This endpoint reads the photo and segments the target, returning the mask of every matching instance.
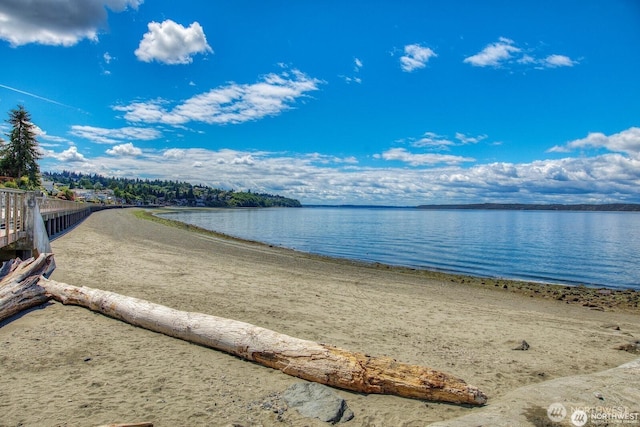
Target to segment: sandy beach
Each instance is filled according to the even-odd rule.
[[[515,390],[560,378],[603,371],[637,359],[638,355],[615,348],[640,338],[640,320],[636,294],[615,294],[587,290],[582,294],[559,287],[542,291],[505,282],[494,282],[316,257],[283,249],[183,230],[136,217],[134,208],[96,212],[76,228],[52,242],[57,267],[51,278],[64,283],[108,290],[176,308],[240,320],[300,338],[442,370],[482,389],[489,397],[489,407]],[[111,423],[151,421],[156,426],[272,426],[322,426],[327,424],[300,416],[295,410],[284,410],[280,394],[299,379],[219,352],[125,324],[85,309],[53,303],[0,323],[0,426],[96,426]],[[350,426],[423,426],[483,409],[378,395],[366,395],[338,390],[355,414]],[[548,402],[529,403],[526,396],[517,404],[535,413],[563,396],[550,396]],[[530,346],[528,351],[513,350],[525,339]]]

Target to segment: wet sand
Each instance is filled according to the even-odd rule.
[[[449,275],[330,259],[178,228],[138,218],[134,209],[99,211],[70,232],[52,242],[57,267],[52,280],[116,292],[176,308],[240,320],[290,335],[373,355],[389,356],[404,362],[424,365],[455,375],[482,389],[489,397],[489,405],[521,387],[564,377],[602,371],[636,359],[638,355],[615,348],[640,338],[638,293],[557,287]],[[295,410],[287,410],[279,395],[298,379],[226,354],[138,328],[81,308],[52,303],[0,324],[0,426],[95,426],[108,423],[152,421],[155,426],[298,425],[321,426],[325,423],[300,417]],[[418,426],[473,413],[473,408],[385,396],[338,391],[355,414],[350,426]],[[528,351],[513,351],[524,339],[531,345]]]

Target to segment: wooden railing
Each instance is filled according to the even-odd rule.
[[[37,196],[35,192],[28,192],[20,190],[1,188],[0,193],[0,252],[19,252],[23,255],[34,251],[49,244],[49,238],[69,228],[88,216],[93,211],[103,207],[87,203],[80,203]]]
[[[24,224],[24,208],[26,204],[26,192],[18,190],[8,189],[0,189],[0,247],[8,246],[24,236],[25,229]]]
[[[104,208],[104,206],[91,203],[68,201],[43,197],[36,198],[39,213],[42,218],[44,228],[49,239],[54,236],[78,223],[89,215],[92,212]]]
[[[83,211],[91,208],[87,203],[81,203],[45,197],[38,197],[36,198],[40,213],[43,217],[58,213],[62,213],[66,214]]]

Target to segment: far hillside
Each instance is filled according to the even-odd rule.
[[[640,211],[640,204],[624,203],[598,204],[513,204],[491,203],[484,203],[482,204],[459,204],[437,205],[421,205],[417,207],[420,209],[441,210],[452,209],[488,210],[541,210],[566,211]]]
[[[201,207],[301,207],[300,201],[277,195],[220,189],[202,185],[193,185],[189,183],[169,180],[149,180],[108,177],[95,174],[85,174],[64,171],[60,173],[50,172],[42,172],[42,182],[44,188],[49,195],[69,200],[82,200],[101,203],[120,203],[142,205],[154,205],[167,206],[171,205]]]

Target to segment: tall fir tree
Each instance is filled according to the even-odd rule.
[[[7,121],[11,126],[11,131],[8,135],[10,140],[0,148],[0,173],[3,175],[13,177],[18,183],[22,177],[26,175],[28,179],[29,186],[34,187],[38,186],[40,182],[40,170],[37,162],[41,157],[38,147],[35,126],[31,121],[31,116],[21,104],[15,109],[11,110]]]

